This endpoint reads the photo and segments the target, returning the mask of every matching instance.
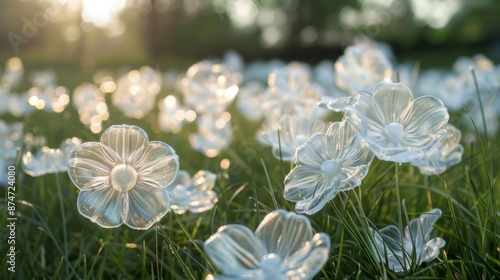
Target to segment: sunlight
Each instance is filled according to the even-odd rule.
[[[127,6],[127,0],[110,0],[106,1],[94,0],[82,0],[82,18],[85,22],[94,24],[97,28],[98,27],[102,28],[110,26],[117,20],[118,20],[119,16]]]

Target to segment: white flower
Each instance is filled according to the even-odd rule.
[[[204,247],[205,252],[222,274],[222,277],[211,276],[217,279],[252,279],[273,280],[312,279],[319,271],[328,259],[330,244],[330,239],[326,234],[322,233],[313,234],[309,220],[303,216],[281,210],[277,210],[267,215],[253,234],[246,226],[238,225],[228,225],[221,228],[205,242]]]
[[[106,105],[104,93],[94,84],[83,83],[74,89],[73,94],[73,104],[78,111],[80,118],[81,122],[89,127],[93,133],[100,133],[102,126],[102,122],[109,118],[109,114],[107,105]]]
[[[375,240],[375,244],[372,244],[372,249],[378,261],[385,263],[392,270],[399,273],[407,271],[412,267],[412,263],[418,266],[425,262],[430,262],[437,258],[440,252],[440,249],[444,247],[446,243],[442,238],[438,237],[431,239],[430,234],[433,229],[432,226],[441,216],[441,209],[434,209],[423,214],[418,218],[412,220],[409,225],[405,229],[402,238],[398,228],[392,225],[384,228],[378,231],[371,229],[371,232]]]
[[[257,82],[250,82],[240,88],[236,102],[236,104],[240,112],[249,120],[254,121],[258,121],[262,119],[265,114],[265,112],[262,107],[263,98],[263,94],[265,90],[262,84]]]
[[[257,133],[257,139],[260,144],[267,146],[272,146],[273,157],[287,161],[293,161],[294,159],[296,149],[306,141],[312,135],[317,132],[324,132],[327,128],[327,124],[322,120],[314,118],[305,118],[294,115],[284,115],[276,122],[270,122],[263,125]]]
[[[180,132],[183,126],[188,122],[194,121],[196,118],[196,113],[186,107],[180,105],[178,100],[174,95],[170,95],[165,98],[160,100],[158,103],[159,112],[158,116],[160,128],[165,132],[171,132],[176,134]]]
[[[59,113],[63,112],[69,103],[69,98],[68,91],[65,87],[57,86],[51,86],[43,88],[34,87],[28,90],[28,94],[29,96],[28,100],[29,104],[39,110],[44,110],[50,112],[54,112]]]
[[[67,165],[74,148],[81,144],[81,140],[75,137],[69,138],[63,141],[58,149],[52,149],[48,147],[43,147],[35,154],[33,154],[29,151],[23,155],[22,159],[24,172],[29,175],[35,177],[42,176],[42,175],[67,171]]]
[[[337,85],[340,89],[348,91],[352,93],[359,91],[366,91],[371,92],[380,81],[390,81],[392,74],[392,66],[389,60],[383,51],[373,43],[369,42],[363,42],[349,46],[345,50],[343,56],[339,57],[335,64],[334,64],[336,72],[336,81]]]
[[[30,105],[29,100],[30,96],[28,92],[18,93],[12,93],[11,91],[9,98],[8,107],[9,113],[16,117],[19,117],[28,115],[34,111],[37,109],[35,107]]]
[[[460,162],[462,158],[463,151],[463,147],[460,143],[461,136],[461,132],[456,128],[450,124],[446,124],[445,129],[447,131],[446,136],[439,141],[435,147],[425,154],[423,158],[415,162],[412,162],[412,165],[417,166],[421,173],[428,175],[437,175],[443,173],[447,168]]]
[[[368,172],[369,166],[374,156],[367,147],[361,145],[352,128],[344,122],[336,122],[331,125],[326,133],[322,132],[316,133],[297,149],[295,156],[296,167],[287,175],[284,182],[285,186],[284,197],[288,200],[296,203],[295,210],[299,213],[314,214],[323,208],[326,203],[332,199],[340,192],[352,189],[360,185],[362,180]]]
[[[113,105],[120,109],[126,116],[133,118],[140,119],[144,117],[148,112],[152,110],[155,104],[156,95],[160,92],[162,83],[161,76],[154,70],[149,67],[143,67],[138,70],[131,71],[126,75],[121,77],[117,82],[115,91],[112,96],[112,101]]]
[[[107,129],[101,137],[100,142],[87,142],[80,145],[72,152],[68,165],[68,174],[75,185],[80,191],[77,204],[78,209],[81,214],[104,228],[110,228],[117,227],[124,223],[131,228],[144,230],[149,228],[169,211],[171,201],[167,187],[173,182],[179,169],[178,157],[172,147],[162,142],[153,141],[149,142],[146,132],[137,126],[123,125],[114,125]]]
[[[223,64],[217,64],[206,60],[197,63],[191,66],[187,71],[186,75],[181,82],[183,96],[186,103],[198,113],[221,113],[228,107],[238,92],[238,85],[241,80],[241,74],[233,72]]]
[[[0,167],[4,167],[5,171],[8,165],[13,165],[15,161],[18,150],[22,148],[23,134],[23,124],[19,122],[9,124],[0,119]],[[8,180],[7,172],[0,172],[0,185],[7,185],[7,178]]]
[[[264,94],[261,106],[266,118],[271,120],[275,120],[285,114],[289,114],[298,115],[305,118],[314,116],[317,112],[317,103],[323,94],[321,87],[310,80],[310,71],[308,67],[303,64],[297,63],[290,63],[287,66],[275,69],[270,73],[268,81],[269,88]]]
[[[171,208],[176,214],[182,214],[189,210],[194,213],[200,213],[212,209],[217,201],[217,193],[212,190],[215,184],[216,178],[216,174],[205,170],[201,170],[198,172],[191,178],[189,174],[185,170],[180,170],[176,179],[169,187],[169,189],[172,201]]]
[[[414,99],[411,90],[405,85],[401,83],[390,83],[380,82],[373,93],[359,92],[351,97],[346,108],[345,120],[353,127],[361,141],[368,146],[379,159],[397,162],[411,162],[421,159],[446,134],[445,126],[448,121],[449,116],[446,108],[438,98],[428,96],[424,96]]]
[[[228,148],[232,141],[233,137],[233,130],[230,122],[231,115],[227,112],[220,114],[202,114],[197,120],[197,133],[191,134],[189,137],[189,141],[193,149],[203,153],[208,157],[215,157],[222,151]]]

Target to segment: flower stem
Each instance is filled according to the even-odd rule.
[[[399,240],[402,251],[403,252],[405,252],[404,248],[403,239],[404,231],[403,233],[402,212],[400,191],[399,178],[399,163],[395,162],[395,177],[396,193],[396,197],[398,220],[398,228],[400,233],[399,238],[400,236],[400,240]],[[407,262],[405,253],[403,253],[403,268],[405,271],[407,266],[406,264]]]
[[[68,255],[68,246],[67,229],[67,225],[66,214],[64,206],[63,199],[64,198],[62,194],[61,185],[59,176],[59,172],[55,174],[56,180],[56,185],[59,198],[60,209],[62,217],[62,224],[64,243],[64,252],[66,261],[67,261]],[[66,266],[66,272],[68,276],[69,274],[69,268],[70,267]]]
[[[424,175],[424,187],[428,188],[427,189],[427,199],[429,207],[429,211],[430,210],[433,208],[432,204],[432,200],[431,193],[429,185],[429,175]]]

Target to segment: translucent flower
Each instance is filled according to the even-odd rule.
[[[75,137],[69,138],[63,141],[58,149],[53,149],[45,146],[38,150],[38,152],[34,154],[30,151],[26,152],[22,157],[23,169],[26,174],[35,177],[41,176],[47,174],[63,172],[67,171],[68,167],[68,162],[70,158],[72,150],[80,144],[81,144],[81,139]]]
[[[260,279],[265,280],[312,279],[327,261],[330,247],[330,238],[324,233],[314,234],[309,221],[306,217],[281,210],[276,210],[265,217],[254,233],[244,226],[240,225],[227,225],[222,227],[204,243],[205,252],[222,274],[222,278],[214,276],[215,279]]]
[[[31,75],[31,81],[34,87],[39,87],[43,88],[48,87],[53,87],[57,84],[55,84],[56,78],[56,74],[54,70],[50,69],[44,69],[46,70],[41,70],[33,72]]]
[[[187,171],[181,170],[176,179],[169,187],[171,197],[172,201],[171,208],[176,214],[182,214],[189,210],[194,213],[200,213],[212,209],[217,201],[217,193],[212,190],[216,181],[216,174],[209,171],[203,170],[199,171],[191,178]]]
[[[328,94],[328,89],[330,89],[336,87],[335,82],[335,70],[333,62],[329,60],[322,60],[313,70],[313,76],[315,81],[326,89],[324,93]]]
[[[42,88],[34,87],[28,90],[29,99],[28,100],[29,104],[39,110],[44,110],[50,112],[54,112],[58,113],[63,112],[69,103],[69,96],[68,91],[65,87],[49,86],[51,87]]]
[[[194,133],[189,136],[189,141],[193,149],[202,153],[209,157],[215,157],[222,151],[228,148],[232,141],[233,137],[233,130],[230,121],[231,116],[227,111],[219,115],[217,114],[204,114],[197,119],[197,133]]]
[[[8,107],[9,113],[16,117],[19,117],[28,115],[37,109],[35,107],[30,105],[29,100],[30,96],[27,91],[22,93],[11,93],[9,98]]]
[[[229,50],[224,53],[223,62],[230,70],[235,72],[242,73],[243,73],[245,66],[244,60],[243,59],[240,54],[233,50]]]
[[[389,60],[385,54],[376,44],[364,42],[349,46],[345,50],[343,56],[339,57],[335,64],[334,64],[336,72],[336,81],[337,85],[340,89],[348,91],[352,93],[359,91],[366,91],[371,92],[380,81],[390,81],[392,74],[392,66]]]
[[[8,90],[10,90],[15,87],[19,85],[22,79],[24,73],[24,69],[23,64],[20,58],[18,57],[13,57],[9,59],[8,59],[5,64],[5,71],[2,76],[1,82],[1,86]]]
[[[159,112],[158,116],[161,129],[165,132],[179,133],[184,125],[188,122],[193,122],[196,118],[196,113],[188,108],[180,105],[178,100],[174,95],[170,95],[163,99],[158,102]]]
[[[5,168],[1,170],[7,170],[7,167],[14,164],[18,150],[22,148],[23,132],[23,124],[19,122],[9,124],[0,119],[0,167]],[[7,185],[8,181],[8,176],[7,172],[0,172],[0,185]]]
[[[353,127],[361,141],[368,146],[379,159],[397,162],[411,162],[421,159],[446,134],[445,126],[449,117],[447,109],[439,99],[431,96],[424,96],[414,99],[411,90],[405,85],[401,83],[390,83],[380,82],[373,93],[359,92],[351,97],[346,108],[345,120]]]
[[[262,84],[257,82],[249,82],[249,83],[241,87],[240,88],[236,102],[236,104],[240,112],[244,115],[246,119],[253,121],[257,121],[261,120],[265,113],[261,105],[263,101],[263,94],[265,90]]]
[[[314,116],[317,112],[317,103],[323,94],[322,88],[310,80],[310,69],[303,64],[297,63],[290,63],[287,66],[275,69],[270,73],[268,81],[269,88],[263,96],[261,107],[267,119],[275,120],[284,114],[291,114],[298,115],[305,118]]]
[[[210,61],[201,61],[191,66],[187,71],[186,75],[181,82],[184,101],[198,113],[221,113],[228,107],[238,92],[238,85],[241,80],[241,74],[233,72],[223,64],[216,64]]]
[[[162,142],[154,141],[149,142],[146,132],[137,126],[123,125],[114,125],[107,129],[101,137],[100,142],[89,142],[79,145],[72,153],[68,165],[68,174],[75,185],[80,191],[78,197],[77,206],[80,213],[92,221],[105,228],[119,227],[123,223],[132,228],[145,230],[149,228],[169,211],[171,200],[167,188],[176,178],[179,167],[178,157],[172,147]]]
[[[118,108],[128,117],[139,119],[143,118],[146,114],[152,110],[155,105],[155,101],[156,95],[160,92],[162,83],[161,75],[149,67],[143,67],[138,70],[132,70],[126,75],[121,77],[117,82],[115,91],[112,95],[112,104]]]
[[[431,239],[430,234],[433,229],[432,225],[441,217],[441,209],[433,209],[423,214],[418,218],[412,220],[409,225],[405,229],[402,238],[398,228],[392,225],[384,228],[378,231],[371,229],[371,231],[375,240],[375,244],[372,244],[372,249],[378,261],[387,264],[390,269],[400,273],[407,271],[414,265],[418,266],[425,262],[430,262],[437,258],[440,252],[440,249],[444,247],[446,243],[442,238],[438,237]]]
[[[373,156],[369,149],[361,144],[352,128],[344,122],[336,122],[329,127],[326,133],[322,132],[316,133],[297,149],[295,156],[296,167],[287,175],[284,182],[285,186],[284,197],[288,200],[296,203],[295,210],[299,213],[314,214],[323,208],[327,202],[334,198],[340,192],[352,189],[360,185],[362,180],[368,172]]]
[[[449,167],[461,162],[463,151],[463,147],[460,143],[461,136],[461,132],[456,128],[450,124],[445,125],[446,135],[433,149],[424,155],[422,159],[412,163],[412,165],[417,166],[421,173],[428,175],[437,175],[442,173]]]
[[[21,149],[23,138],[23,129],[24,125],[20,122],[16,122],[11,124],[7,123],[0,119],[0,158],[4,159],[4,160],[9,162],[13,162],[16,157],[17,153],[17,149]]]
[[[416,92],[419,96],[428,95],[434,96],[442,100],[444,104],[449,110],[458,111],[468,104],[474,96],[473,91],[473,84],[468,82],[464,76],[458,76],[451,73],[446,73],[435,69],[422,72],[417,81],[415,93]]]
[[[258,60],[250,62],[246,69],[244,77],[245,82],[254,81],[262,83],[267,83],[269,74],[275,69],[280,68],[286,66],[284,62],[280,60],[275,59],[268,61],[262,61]]]
[[[327,124],[322,120],[314,118],[304,118],[293,115],[285,115],[280,118],[278,122],[273,122],[265,124],[263,126],[257,133],[257,140],[263,145],[272,147],[273,156],[284,161],[293,161],[294,159],[296,149],[301,145],[312,135],[317,132],[324,132],[327,128]]]
[[[84,124],[90,128],[93,133],[99,133],[102,128],[102,122],[108,119],[109,117],[108,107],[107,107],[104,94],[98,86],[94,84],[84,83],[74,89],[73,94],[73,104],[75,108],[77,108],[80,117],[80,121]]]

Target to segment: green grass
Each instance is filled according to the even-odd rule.
[[[16,208],[18,212],[16,243],[18,250],[15,273],[7,272],[6,237],[1,244],[0,279],[202,279],[209,273],[218,273],[203,252],[203,243],[221,226],[228,224],[244,224],[254,231],[266,214],[278,208],[293,211],[294,205],[283,198],[283,181],[292,166],[272,157],[270,149],[259,146],[253,137],[259,124],[247,121],[231,106],[234,140],[229,150],[214,158],[207,158],[192,150],[187,143],[187,135],[196,129],[191,123],[177,135],[157,132],[156,110],[142,120],[128,119],[110,105],[111,117],[104,126],[124,123],[138,125],[147,131],[151,140],[166,142],[172,146],[180,157],[181,168],[193,174],[202,168],[218,173],[215,189],[220,196],[215,209],[199,214],[176,215],[170,211],[157,225],[146,231],[137,231],[124,226],[114,229],[104,229],[80,215],[76,207],[77,190],[66,173],[52,174],[34,178],[22,173],[21,164],[17,162]],[[331,250],[327,263],[315,279],[500,279],[500,196],[499,168],[500,162],[500,135],[485,136],[478,132],[480,141],[466,144],[462,162],[439,176],[424,176],[408,163],[400,165],[375,159],[367,176],[359,188],[340,194],[318,213],[309,217],[315,231],[327,233],[331,238]],[[403,228],[407,222],[432,208],[440,208],[444,214],[436,224],[434,234],[445,239],[446,245],[442,250],[438,260],[416,267],[403,276],[396,274],[377,261],[371,250],[369,227],[382,227],[393,224]],[[71,107],[61,114],[37,112],[21,120],[25,122],[25,131],[47,136],[49,146],[56,147],[66,137],[78,136],[85,141],[98,141],[100,135],[93,135],[79,122],[76,111]],[[2,237],[7,236],[7,211],[2,208]],[[83,78],[67,77],[69,83],[59,82],[72,88]],[[229,159],[231,164],[228,170],[221,170],[220,161],[225,158]],[[1,188],[0,203],[6,204],[7,196],[6,189]],[[464,135],[468,128],[465,124],[457,124]],[[340,115],[332,115],[329,120],[339,120]],[[171,91],[165,90],[161,95],[167,95]],[[5,117],[9,122],[16,119]]]

